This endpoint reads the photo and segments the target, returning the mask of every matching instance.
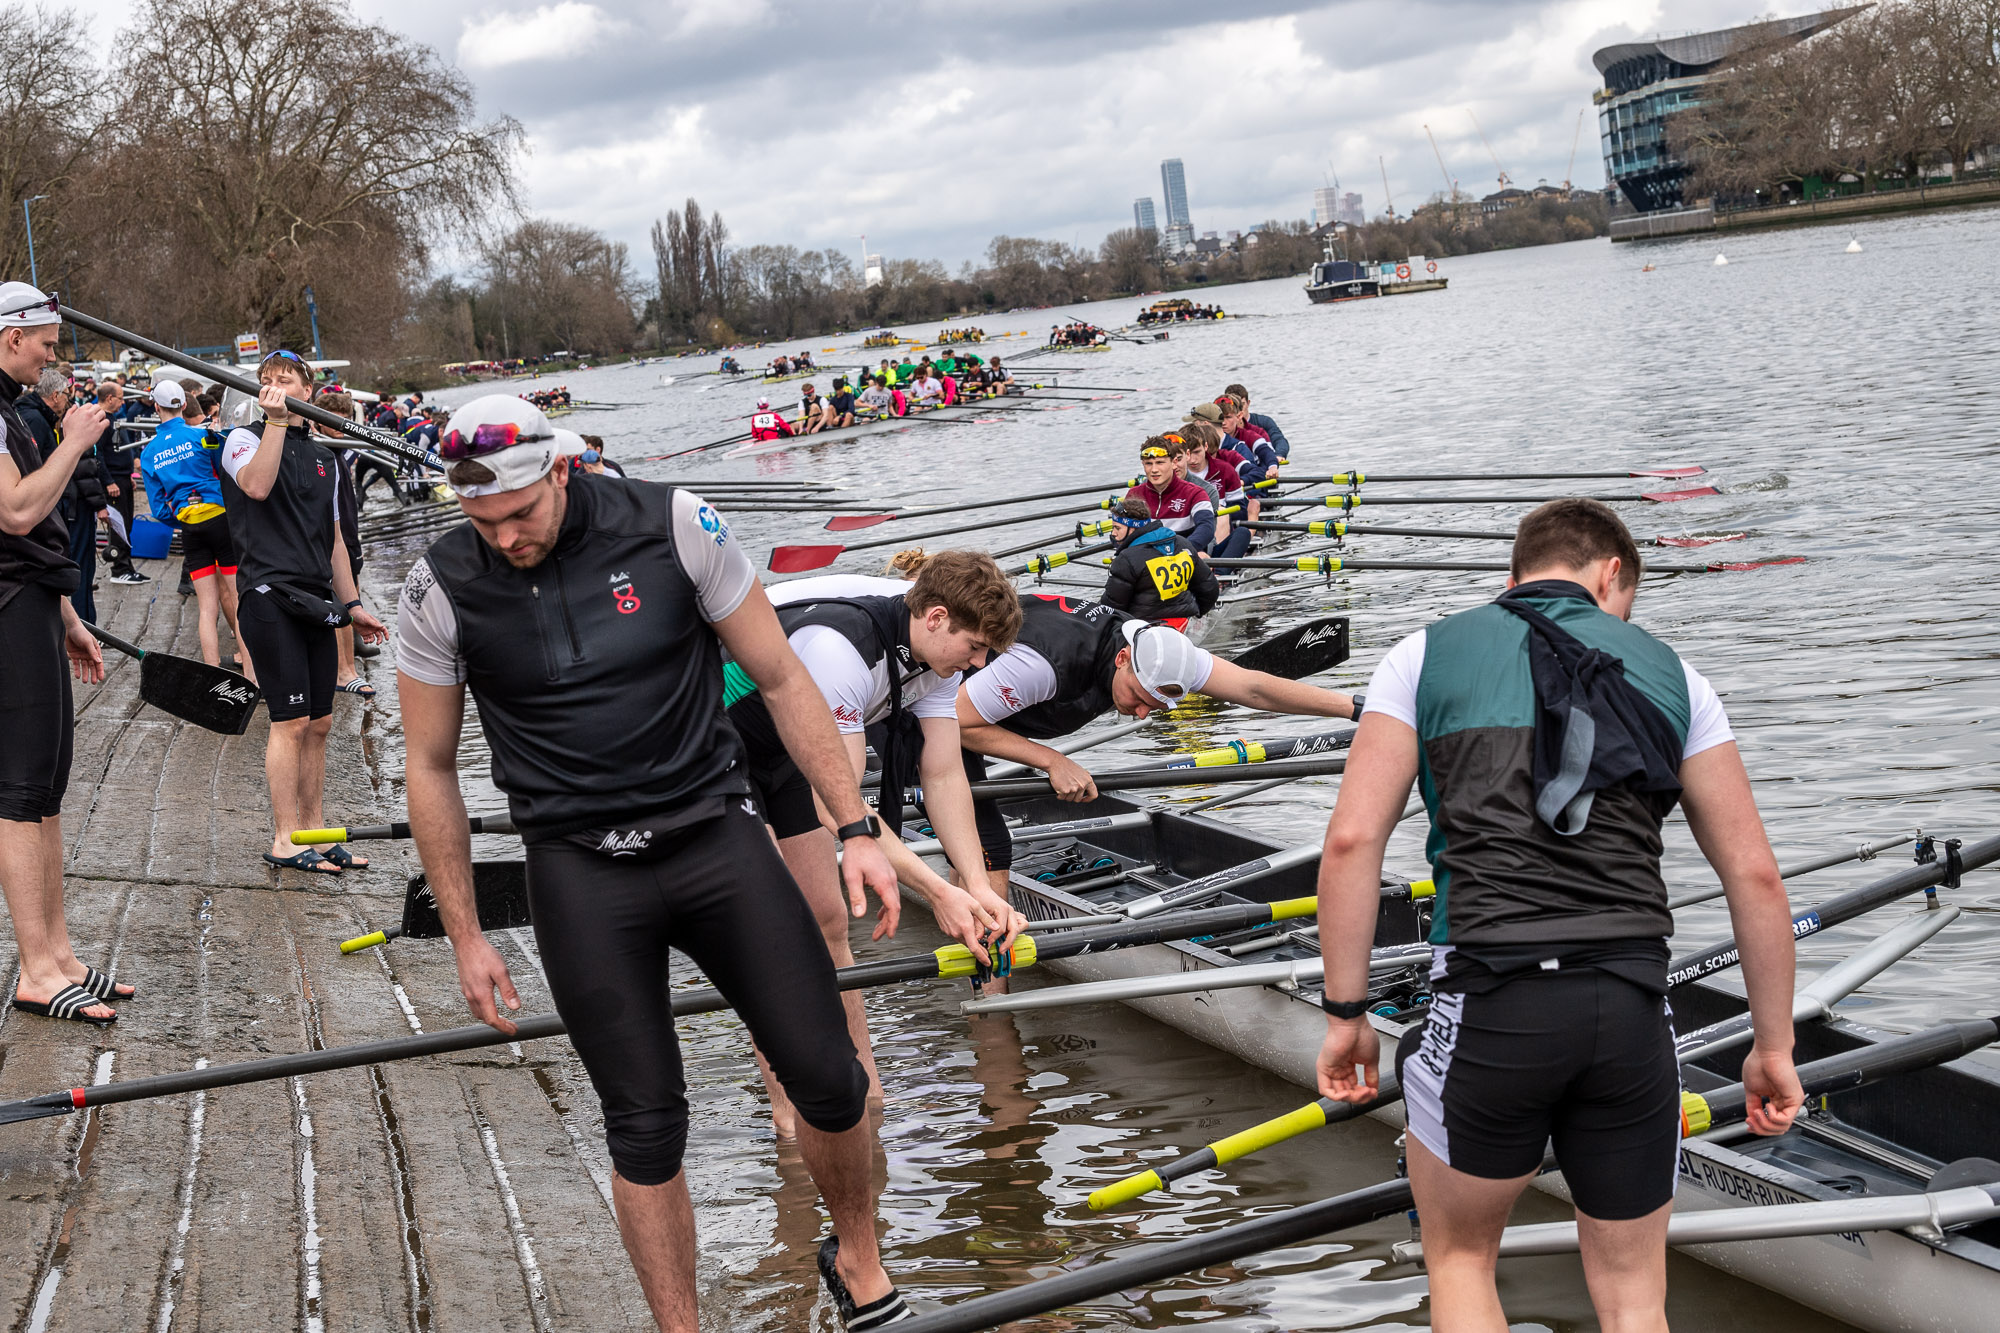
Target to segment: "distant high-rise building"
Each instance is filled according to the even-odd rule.
[[[1340,207],[1337,211],[1336,220],[1356,226],[1363,225],[1365,221],[1362,195],[1357,192],[1348,192],[1343,195]]]
[[[1163,239],[1164,247],[1170,252],[1179,253],[1190,249],[1194,246],[1195,240],[1192,225],[1184,223],[1171,223],[1165,229]]]
[[[1150,197],[1138,197],[1134,202],[1135,227],[1142,232],[1158,232],[1154,202]]]
[[[870,287],[880,284],[884,278],[884,274],[882,256],[875,254],[866,254],[865,258],[864,271],[864,287]]]
[[[1165,159],[1161,165],[1166,220],[1169,228],[1176,226],[1192,226],[1183,166],[1181,159]]]
[[[1316,228],[1340,220],[1339,205],[1339,192],[1331,187],[1317,187],[1313,190],[1312,201],[1312,222]]]

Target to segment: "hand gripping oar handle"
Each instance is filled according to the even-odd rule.
[[[147,655],[147,651],[111,633],[88,621],[83,621],[84,628],[101,643],[135,660],[142,660]]]
[[[964,1301],[898,1325],[899,1333],[972,1333],[1189,1272],[1233,1262],[1249,1255],[1306,1241],[1406,1210],[1413,1200],[1408,1179],[1397,1179],[1218,1229],[1186,1241],[1157,1246],[1141,1254],[1088,1264],[1059,1275]],[[1945,1024],[1907,1037],[1892,1039],[1800,1067],[1797,1072],[1808,1097],[1841,1091],[1962,1056],[2000,1037],[2000,1025],[1990,1018]],[[1741,1083],[1715,1090],[1701,1100],[1710,1116],[1706,1129],[1744,1119],[1748,1096]],[[1542,1161],[1545,1171],[1555,1165],[1552,1153]]]
[[[1215,783],[1261,781],[1281,777],[1290,778],[1338,774],[1344,771],[1346,755],[1334,754],[1265,762],[1240,771],[1210,772],[1179,767],[1123,770],[1093,775],[1099,792]],[[1020,777],[970,783],[974,798],[991,799],[1046,794],[1053,790],[1051,780],[1045,777]]]
[[[0,1124],[64,1114],[74,1110],[202,1090],[563,1035],[567,1029],[557,1015],[539,1015],[516,1020],[516,1032],[510,1036],[481,1023],[436,1032],[71,1089],[0,1105]],[[1164,917],[1143,925],[1119,924],[1063,931],[1043,941],[1024,933],[1014,941],[1010,968],[1102,950],[1219,933],[1258,923],[1307,916],[1316,912],[1316,898],[1300,898],[1277,903],[1246,903]],[[983,970],[967,946],[955,943],[932,952],[854,965],[837,972],[837,986],[843,991],[905,981],[979,976]],[[669,1004],[675,1017],[714,1012],[730,1007],[718,990],[704,988],[673,993]]]
[[[261,386],[254,380],[79,312],[65,305],[59,311],[65,319],[112,341],[120,343],[256,398]],[[406,459],[443,472],[444,463],[435,452],[415,446],[395,434],[369,427],[307,401],[286,396],[287,412],[338,431],[349,437],[392,452]]]

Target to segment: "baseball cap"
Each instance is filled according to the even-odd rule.
[[[760,409],[769,409],[771,405],[768,398],[758,398],[756,406]]]
[[[1192,422],[1198,420],[1205,421],[1214,424],[1220,424],[1224,415],[1221,408],[1213,403],[1204,403],[1195,407],[1184,417],[1184,421]]]
[[[1162,707],[1172,708],[1205,684],[1213,664],[1213,657],[1181,633],[1168,626],[1130,619],[1121,628],[1130,650],[1132,668],[1141,687]]]
[[[59,297],[53,293],[44,293],[29,283],[17,281],[0,283],[0,312],[0,327],[29,327],[61,323],[61,316],[57,308]]]
[[[185,391],[178,382],[171,380],[164,380],[155,384],[151,392],[151,398],[156,407],[162,410],[178,412],[185,406],[186,398]]]
[[[516,396],[494,394],[475,399],[452,412],[438,445],[438,454],[449,463],[476,459],[496,475],[494,481],[452,486],[461,498],[475,498],[522,489],[546,477],[558,459],[582,454],[587,447],[579,434],[553,427],[541,409]]]

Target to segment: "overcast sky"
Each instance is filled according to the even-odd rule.
[[[1515,184],[1564,180],[1579,117],[1599,81],[1590,55],[1611,43],[1824,8],[1795,0],[1344,0],[1334,3],[1011,0],[1007,3],[839,0],[554,0],[353,0],[360,15],[425,40],[474,79],[483,111],[518,117],[532,146],[522,171],[533,211],[594,226],[629,244],[636,268],[648,271],[650,222],[691,195],[726,218],[735,242],[862,250],[900,257],[976,260],[993,234],[1029,235],[1091,246],[1131,220],[1135,196],[1161,201],[1160,160],[1181,157],[1197,231],[1243,229],[1263,220],[1307,217],[1313,188],[1332,181],[1361,194],[1371,217],[1383,209],[1382,158],[1399,212],[1445,188],[1426,123],[1460,187],[1477,195],[1497,188],[1495,163],[1474,130],[1474,115]],[[1604,183],[1594,117],[1586,113],[1572,180],[1592,188]],[[108,29],[124,22],[122,0],[84,0]]]

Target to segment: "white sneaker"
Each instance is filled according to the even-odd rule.
[[[142,584],[151,581],[150,577],[136,571],[112,575],[108,582],[124,585]]]

